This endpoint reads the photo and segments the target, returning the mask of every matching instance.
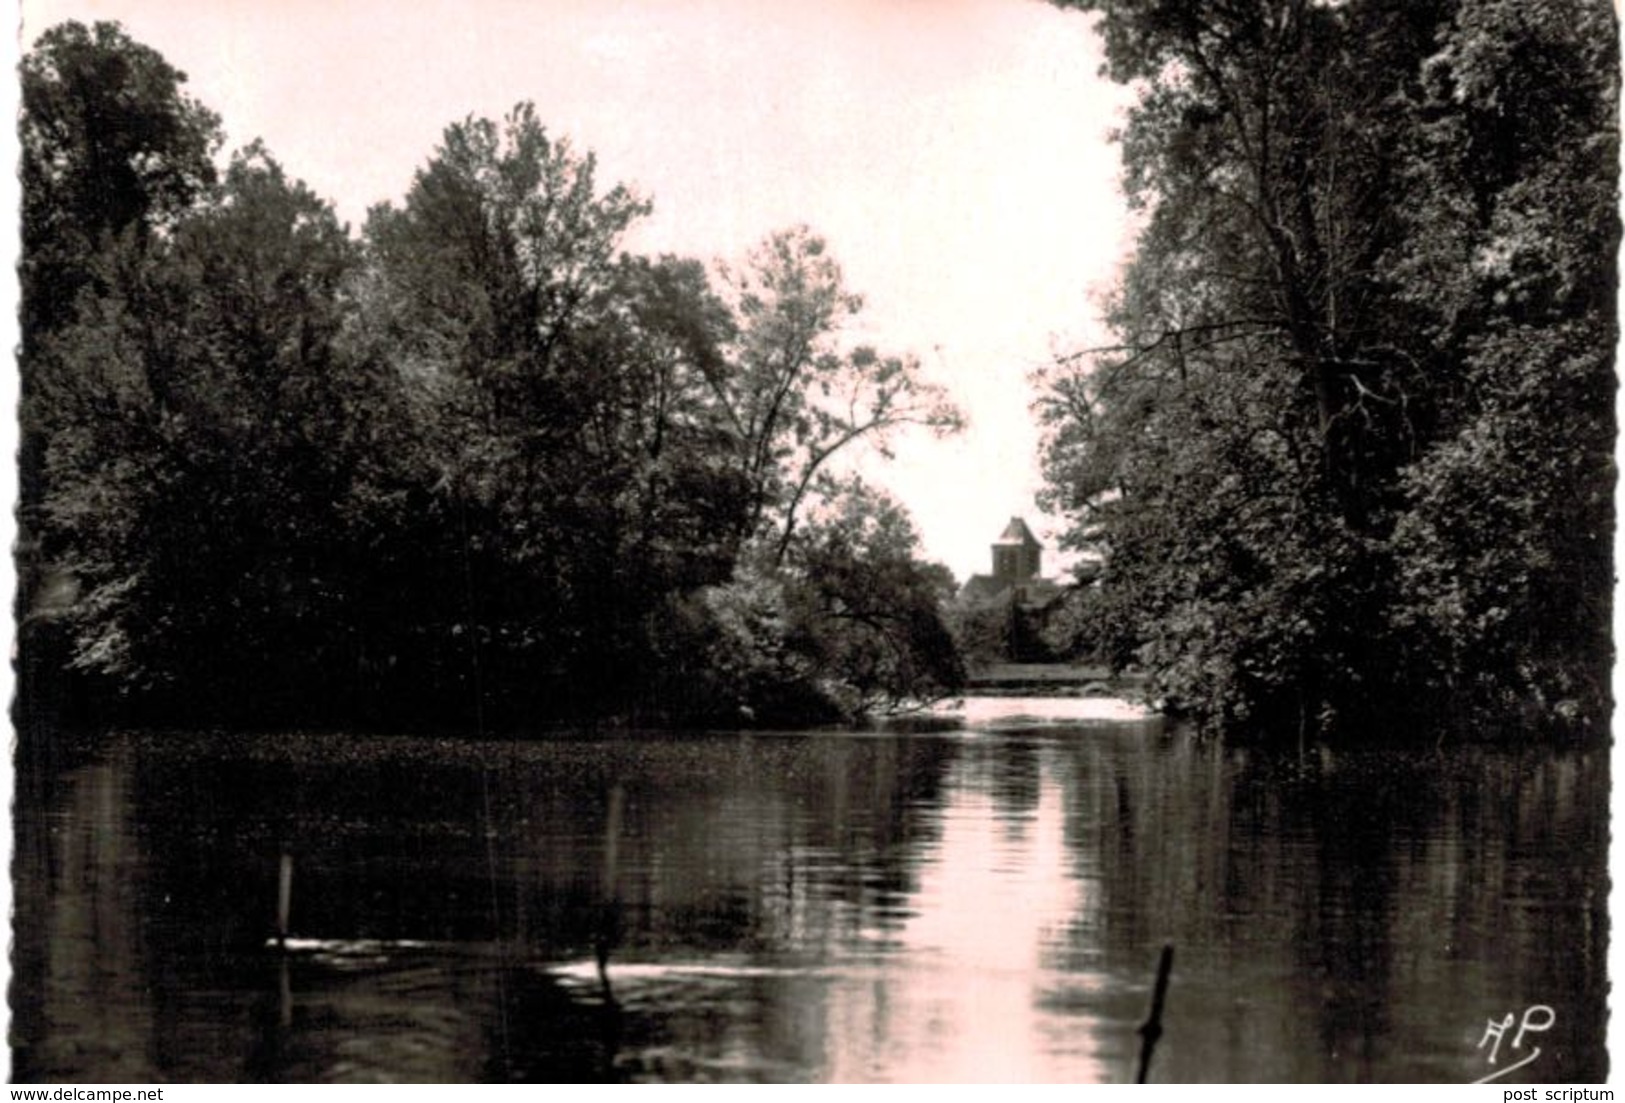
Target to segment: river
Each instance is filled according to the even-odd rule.
[[[397,737],[160,733],[104,735],[83,751],[20,764],[16,783],[12,1051],[17,1081],[1122,1081],[1134,1078],[1160,948],[1175,952],[1152,1081],[1472,1081],[1526,1059],[1504,1082],[1595,1081],[1605,1077],[1607,752],[1437,747],[1277,754],[1204,744],[1109,707],[1081,715],[1008,701],[973,702],[960,728],[852,733],[579,734],[529,743]],[[283,855],[290,873],[287,946],[274,945]],[[606,995],[594,956],[608,948]],[[1488,1024],[1515,1019],[1497,1043]]]

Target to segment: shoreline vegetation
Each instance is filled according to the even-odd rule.
[[[398,202],[377,204],[355,232],[255,141],[219,165],[220,119],[184,93],[185,76],[116,25],[67,23],[46,31],[22,64],[24,215],[18,726],[46,738],[57,723],[383,729],[411,723],[496,732],[627,715],[675,725],[822,723],[957,689],[963,669],[941,612],[955,585],[947,569],[924,561],[904,507],[851,471],[845,459],[858,446],[883,454],[901,429],[954,433],[962,416],[916,359],[853,340],[863,307],[820,237],[804,225],[775,232],[737,263],[628,254],[619,243],[651,204],[628,188],[601,184],[596,159],[546,130],[531,105],[450,124]]]
[[[1619,133],[1619,37],[1615,7],[1595,0],[1428,0],[1210,5],[1169,0],[1072,0],[1098,21],[1109,78],[1138,90],[1120,137],[1129,205],[1143,218],[1134,251],[1108,309],[1108,344],[1059,356],[1038,378],[1049,508],[1073,521],[1066,544],[1103,564],[1085,616],[1101,658],[1149,671],[1155,692],[1205,730],[1255,738],[1357,740],[1410,731],[1418,738],[1607,739],[1612,709]]]
[[[453,121],[395,200],[351,228],[257,141],[222,158],[222,120],[185,92],[186,76],[114,23],[66,23],[46,31],[21,63],[22,218],[16,724],[25,741],[94,725],[510,732],[621,719],[676,727],[826,725],[971,692],[1141,696],[1209,733],[1255,742],[1467,737],[1606,739],[1611,715],[1619,39],[1610,7],[1585,0],[1379,0],[1206,9],[1170,0],[1076,1],[1104,38],[1107,76],[1140,89],[1121,136],[1128,200],[1143,224],[1109,311],[1112,345],[1062,354],[1035,375],[1047,506],[1090,571],[1040,613],[956,607],[953,575],[925,559],[905,506],[852,472],[855,453],[881,456],[900,432],[955,433],[963,416],[914,355],[861,344],[863,304],[816,231],[796,225],[731,263],[627,253],[621,241],[652,208],[520,104],[503,118]],[[1060,659],[1062,667],[986,666],[987,634],[1028,641],[1004,652]]]

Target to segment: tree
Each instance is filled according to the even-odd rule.
[[[741,271],[724,273],[739,334],[731,350],[735,370],[715,379],[719,400],[741,445],[739,467],[753,492],[752,528],[773,564],[782,562],[789,551],[801,513],[837,456],[862,441],[886,456],[891,436],[904,425],[922,426],[938,434],[957,432],[963,421],[940,388],[924,379],[916,358],[881,355],[870,346],[845,347],[840,338],[844,323],[863,309],[862,298],[845,289],[841,271],[823,239],[802,226],[772,234],[751,256]]]
[[[616,256],[621,235],[649,206],[622,186],[598,192],[595,161],[550,138],[527,103],[500,124],[474,119],[449,127],[437,153],[417,175],[402,207],[375,208],[365,228],[370,268],[360,291],[367,355],[394,371],[415,424],[410,440],[398,441],[398,504],[377,540],[393,549],[391,585],[433,590],[433,578],[457,579],[392,627],[406,654],[431,655],[429,640],[455,638],[459,646],[424,675],[428,685],[460,678],[481,705],[495,694],[513,706],[552,693],[555,705],[578,698],[582,707],[631,690],[646,673],[647,619],[670,594],[728,577],[743,530],[744,491],[731,463],[737,444],[713,397],[731,324],[698,265],[671,258],[650,261]]]
[[[45,446],[60,430],[40,392],[63,361],[48,351],[54,336],[74,321],[87,298],[107,290],[97,282],[132,262],[114,260],[112,255],[141,249],[209,194],[216,177],[211,157],[220,143],[219,119],[182,92],[185,76],[151,49],[131,40],[116,23],[97,23],[92,29],[71,21],[49,29],[21,62],[20,161],[22,196],[19,321],[20,429],[16,615],[19,623],[19,716],[27,714],[40,696],[66,696],[59,673],[66,643],[50,623],[72,582],[52,565],[58,554],[47,539],[41,511],[45,495]]]
[[[89,29],[74,21],[48,29],[21,63],[21,113],[19,121],[22,187],[22,328],[26,350],[71,319],[77,295],[94,272],[87,261],[126,230],[140,236],[170,223],[208,193],[216,178],[212,158],[221,141],[218,118],[180,90],[187,78],[153,50],[130,39],[118,24],[101,22]]]
[[[1105,632],[1110,653],[1146,662],[1163,692],[1218,725],[1300,726],[1358,696],[1370,601],[1366,541],[1384,506],[1402,450],[1402,362],[1380,353],[1372,263],[1393,237],[1380,197],[1388,174],[1380,105],[1392,82],[1382,35],[1368,57],[1353,50],[1349,25],[1367,13],[1298,3],[1209,7],[1155,1],[1111,7],[1102,22],[1114,77],[1144,81],[1146,90],[1123,138],[1129,189],[1149,219],[1112,316],[1123,340],[1085,375],[1060,375],[1041,413],[1051,430],[1047,464],[1058,502],[1086,518],[1072,541],[1105,553],[1106,613],[1118,621]],[[1336,590],[1344,615],[1327,617]]]
[[[791,552],[791,639],[813,659],[812,667],[830,684],[849,715],[930,702],[962,686],[965,674],[956,644],[943,619],[943,610],[957,588],[950,572],[940,565],[920,562],[918,536],[900,504],[856,476],[843,484],[804,524]]]
[[[52,31],[25,65],[25,515],[34,542],[25,553],[27,687],[57,664],[73,669],[77,701],[105,692],[103,719],[379,724],[428,719],[494,726],[604,712],[718,715],[713,704],[689,708],[673,685],[727,685],[740,658],[744,701],[780,701],[789,720],[887,696],[924,695],[954,681],[954,658],[932,610],[944,576],[913,561],[913,536],[898,508],[833,480],[832,460],[859,440],[883,448],[899,425],[951,426],[957,417],[912,362],[842,345],[838,317],[857,307],[818,240],[805,231],[777,236],[743,279],[718,290],[697,261],[622,254],[620,238],[649,205],[624,187],[598,188],[594,159],[549,136],[525,103],[500,122],[472,119],[451,126],[401,203],[372,209],[360,241],[256,143],[235,155],[221,182],[212,175],[215,118],[177,91],[184,77],[110,24]]]
[[[795,723],[852,720],[869,713],[929,703],[959,688],[965,679],[958,648],[943,619],[943,608],[957,587],[945,567],[920,561],[918,538],[901,505],[855,476],[822,496],[803,519],[783,561],[773,566],[761,558],[746,558],[729,584],[708,588],[672,611],[665,649],[668,699],[687,702],[694,718],[713,723]]]
[[[299,701],[326,703],[322,690],[347,622],[333,564],[343,562],[331,521],[348,481],[347,405],[354,403],[333,350],[340,324],[338,293],[354,252],[332,212],[255,145],[234,157],[218,202],[178,223],[163,241],[116,250],[104,257],[103,294],[85,303],[77,319],[49,344],[37,399],[54,429],[43,444],[48,491],[41,508],[48,545],[81,592],[67,617],[73,632],[71,662],[126,692],[181,695],[193,716],[209,716],[251,699],[270,715]]]
[[[1405,504],[1396,521],[1395,552],[1403,589],[1393,611],[1398,637],[1423,674],[1430,696],[1474,720],[1556,716],[1572,729],[1605,730],[1609,709],[1614,465],[1617,203],[1617,33],[1609,11],[1601,5],[1578,3],[1511,4],[1488,1],[1460,7],[1424,65],[1408,152],[1406,238],[1392,258],[1410,322],[1458,365],[1436,443],[1404,472]]]
[[[1596,506],[1608,468],[1610,382],[1580,342],[1612,333],[1611,276],[1578,262],[1617,238],[1612,211],[1613,56],[1607,15],[1594,5],[1554,2],[1539,14],[1491,2],[1211,5],[1149,0],[1077,6],[1101,12],[1111,75],[1144,88],[1123,138],[1128,187],[1148,220],[1112,313],[1120,345],[1056,364],[1041,406],[1052,500],[1078,517],[1071,541],[1106,555],[1102,597],[1109,651],[1147,662],[1162,690],[1225,730],[1343,730],[1393,721],[1397,701],[1426,702],[1483,675],[1497,690],[1473,695],[1482,703],[1520,694],[1511,668],[1593,662],[1599,647],[1594,626],[1561,644],[1525,620],[1516,660],[1489,663],[1492,618],[1468,623],[1449,609],[1460,593],[1442,580],[1470,566],[1489,567],[1493,592],[1514,588],[1530,617],[1541,601],[1526,564],[1545,563],[1574,585],[1545,576],[1580,622],[1596,625],[1599,549],[1612,518]],[[1518,500],[1532,461],[1512,441],[1566,457],[1536,479],[1541,503],[1586,502],[1550,526]],[[1533,435],[1536,376],[1559,386],[1544,413],[1567,412],[1561,428]],[[1478,511],[1458,499],[1477,465],[1499,480]],[[1536,333],[1558,340],[1558,357],[1527,356]],[[1522,380],[1486,373],[1488,361],[1522,366]],[[1462,544],[1498,550],[1474,562]]]
[[[821,238],[803,226],[771,234],[739,269],[723,268],[721,285],[731,319],[722,359],[705,370],[716,410],[734,445],[730,467],[745,495],[744,541],[734,577],[674,611],[666,654],[705,654],[709,700],[733,703],[762,719],[831,718],[910,700],[932,699],[960,682],[958,657],[937,613],[944,573],[916,560],[917,540],[900,506],[841,471],[842,460],[863,445],[886,457],[895,434],[912,425],[940,434],[958,430],[961,416],[912,357],[890,356],[844,341],[844,326],[863,309],[862,299],[846,289],[840,268]]]

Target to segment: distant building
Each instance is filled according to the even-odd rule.
[[[1043,547],[1022,518],[1014,516],[992,546],[992,575],[973,575],[963,586],[959,595],[960,602],[967,605],[1012,604],[1027,609],[1040,609],[1050,604],[1062,591],[1062,586],[1055,580],[1041,576]]]

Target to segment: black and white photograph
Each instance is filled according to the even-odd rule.
[[[13,8],[15,267],[11,458],[10,1079],[15,1084],[1489,1084],[1514,1092],[1608,1081],[1620,206],[1620,15],[1602,0],[24,0]]]

